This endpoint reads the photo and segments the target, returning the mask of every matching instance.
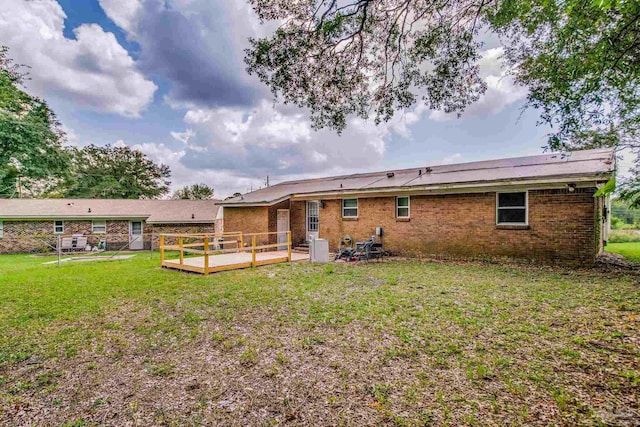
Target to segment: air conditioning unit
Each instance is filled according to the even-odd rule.
[[[310,261],[313,263],[329,263],[329,245],[327,239],[314,239],[309,242],[310,256]]]

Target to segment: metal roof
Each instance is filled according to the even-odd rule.
[[[445,165],[427,165],[410,169],[394,170],[285,182],[278,184],[220,202],[221,206],[243,206],[270,205],[289,198],[318,194],[363,193],[371,193],[394,189],[411,190],[426,190],[456,185],[461,187],[492,183],[497,184],[512,185],[529,180],[565,180],[569,182],[578,178],[607,179],[615,171],[615,155],[613,149],[595,149],[569,152],[557,152],[540,155]]]
[[[220,208],[216,203],[220,200],[144,200],[122,199],[0,199],[0,219],[144,219],[150,224],[187,223],[214,223]]]

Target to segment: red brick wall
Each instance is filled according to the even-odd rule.
[[[365,239],[375,234],[375,227],[382,226],[384,231],[383,240],[385,248],[398,255],[415,256],[419,255],[465,257],[505,257],[592,264],[599,249],[599,235],[597,219],[597,202],[593,197],[594,189],[578,189],[573,193],[563,190],[529,190],[529,227],[525,229],[508,229],[496,226],[496,196],[495,192],[471,194],[416,196],[411,196],[411,217],[409,221],[395,219],[395,197],[359,199],[359,216],[357,220],[341,219],[341,200],[325,200],[320,212],[320,237],[329,239],[330,249],[335,250],[344,236],[349,235],[356,241]],[[304,202],[292,202],[292,223],[293,239],[297,242],[305,239],[305,225]]]
[[[292,201],[290,211],[290,226],[292,233],[292,242],[294,246],[298,246],[302,243],[306,241],[306,202],[296,201]]]
[[[255,233],[266,233],[269,229],[269,209],[266,207],[250,207],[246,208],[224,207],[224,227],[225,233],[242,231],[244,234]],[[259,243],[266,243],[266,239],[262,239]]]

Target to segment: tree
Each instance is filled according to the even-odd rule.
[[[39,182],[54,182],[64,176],[69,164],[69,159],[62,147],[64,134],[54,113],[43,100],[30,95],[20,88],[24,83],[25,75],[21,70],[8,56],[8,49],[0,46],[0,196],[13,196],[17,191],[19,186],[27,190],[36,187]]]
[[[640,95],[638,81],[640,58],[640,2],[615,0],[585,1],[577,0],[461,0],[444,2],[417,0],[305,0],[293,2],[286,0],[250,0],[261,20],[282,20],[281,24],[272,36],[252,40],[245,58],[249,73],[254,73],[269,86],[276,97],[309,109],[314,126],[343,130],[350,115],[366,118],[373,114],[377,122],[390,119],[396,111],[423,101],[429,108],[460,113],[487,89],[478,72],[479,44],[477,37],[480,28],[496,32],[505,46],[505,58],[517,82],[530,88],[527,106],[541,109],[541,121],[555,126],[548,143],[551,149],[569,149],[637,143]]]
[[[70,149],[73,158],[70,176],[62,185],[62,191],[65,197],[82,198],[108,198],[149,199],[161,197],[169,191],[169,178],[171,174],[169,167],[163,164],[157,165],[144,154],[129,147],[113,147],[109,145],[101,147],[92,145],[81,148],[74,148]]]
[[[182,188],[175,191],[172,196],[172,199],[177,200],[177,199],[200,200],[209,200],[213,199],[214,189],[210,187],[203,183],[199,184],[194,184],[190,186],[186,186]]]

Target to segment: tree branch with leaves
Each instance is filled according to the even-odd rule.
[[[59,180],[64,177],[69,165],[69,158],[62,146],[65,137],[57,117],[44,101],[27,93],[23,88],[27,75],[23,67],[15,64],[8,55],[8,48],[0,46],[0,195],[8,197],[16,196],[18,187],[24,188],[31,196],[37,190],[46,191],[47,185],[42,184]]]
[[[341,131],[345,128],[349,117],[372,118],[378,123],[389,120],[396,110],[409,108],[417,102],[424,102],[429,108],[460,113],[484,93],[486,85],[479,75],[478,59],[480,44],[473,38],[478,29],[480,13],[487,1],[353,0],[347,3],[334,0],[306,0],[295,2],[280,0],[250,0],[261,20],[277,20],[283,22],[271,37],[250,40],[251,48],[247,50],[245,59],[250,73],[255,74],[270,87],[275,96],[310,111],[313,126],[318,129],[326,127]]]

